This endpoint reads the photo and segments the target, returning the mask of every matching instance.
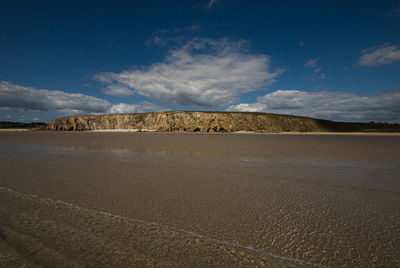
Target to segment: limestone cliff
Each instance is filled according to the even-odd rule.
[[[316,132],[333,131],[342,132],[351,131],[374,132],[400,132],[400,124],[360,123],[356,123],[336,122],[297,116],[262,113],[232,112],[209,112],[176,111],[172,112],[160,112],[128,114],[97,115],[85,116],[77,116],[65,117],[53,119],[49,126],[49,130],[70,131],[105,130],[110,129],[144,129],[162,132],[175,131],[202,132],[229,132],[242,131],[265,132]]]
[[[302,117],[262,113],[224,112],[202,112],[180,111],[163,112],[107,115],[73,116],[53,119],[49,127],[50,130],[84,131],[91,130],[114,129],[145,129],[163,132],[170,131],[209,132],[224,132],[247,131],[261,132],[306,131],[328,131],[332,130],[328,126],[330,121],[320,120]]]

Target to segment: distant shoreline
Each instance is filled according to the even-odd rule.
[[[226,133],[212,132],[195,132],[173,131],[159,131],[143,129],[107,129],[103,130],[96,130],[78,131],[66,132],[69,133],[127,133],[131,134],[136,133],[140,134],[143,133],[153,133],[158,134],[162,133],[169,134],[177,134],[200,135],[205,135],[209,134],[214,135],[308,135],[345,136],[400,136],[400,132],[262,132],[242,131],[230,132]],[[38,130],[32,129],[0,129],[0,132],[31,132],[29,131],[38,132],[59,132],[57,131]]]
[[[15,128],[17,129],[7,128],[3,128],[5,129],[0,129],[0,132],[21,132],[28,131],[32,131],[32,129],[21,129]]]
[[[400,132],[283,132],[275,134],[291,135],[353,135],[380,136],[400,136]],[[266,134],[274,134],[276,133],[265,133]],[[265,134],[263,133],[261,133],[261,134]]]

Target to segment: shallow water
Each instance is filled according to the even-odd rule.
[[[213,239],[252,248],[257,251],[325,266],[368,266],[375,265],[391,267],[400,265],[400,141],[400,136],[381,136],[235,135],[226,135],[147,133],[71,133],[31,132],[27,133],[0,133],[0,185],[15,191],[68,202],[81,207],[141,220],[195,233]]]

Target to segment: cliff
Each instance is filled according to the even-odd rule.
[[[79,131],[113,129],[144,129],[162,132],[175,131],[202,132],[229,132],[242,131],[265,132],[313,132],[336,131],[385,131],[380,125],[386,124],[348,123],[343,123],[295,116],[261,113],[227,112],[203,112],[181,111],[175,111],[173,112],[160,112],[127,114],[77,116],[65,117],[53,119],[49,126],[49,130],[66,131]],[[396,125],[396,131],[399,131],[399,125]]]

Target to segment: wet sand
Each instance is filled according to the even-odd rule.
[[[0,132],[0,213],[0,253],[0,264],[26,262],[44,265],[57,261],[61,264],[91,265],[176,266],[201,265],[228,266],[246,265],[271,266],[370,266],[399,267],[400,260],[400,137],[367,135],[272,135],[230,134],[224,135],[161,133],[104,133]],[[22,245],[31,240],[41,246],[26,249]],[[77,247],[81,255],[75,253]]]

